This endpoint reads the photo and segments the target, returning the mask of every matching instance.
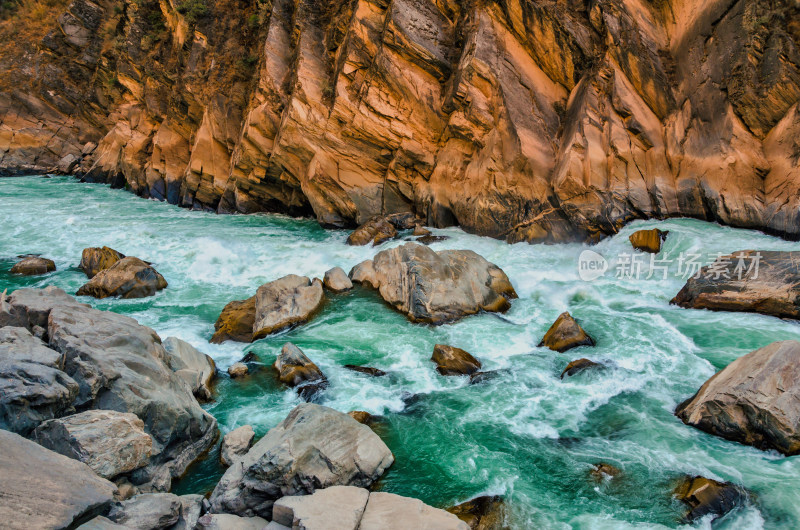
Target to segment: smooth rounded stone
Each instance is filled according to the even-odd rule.
[[[114,503],[106,517],[113,522],[129,528],[158,530],[170,527],[176,524],[181,517],[182,503],[178,496],[170,493],[143,493],[125,501]]]
[[[62,355],[46,346],[40,339],[35,337],[26,328],[9,326],[0,328],[0,428],[28,436],[39,423],[74,411],[73,403],[79,392],[79,384],[62,370]]]
[[[377,480],[394,461],[392,453],[381,439],[368,427],[359,423],[348,415],[329,408],[310,403],[298,405],[278,426],[272,429],[241,458],[239,465],[229,467],[214,490],[210,498],[212,511],[247,516],[255,515],[271,518],[273,502],[282,496],[310,494],[319,489],[340,485],[368,487]]]
[[[87,248],[82,251],[82,255],[79,267],[86,275],[90,279],[101,271],[109,268],[117,262],[125,257],[125,255],[117,251],[106,246],[98,247]]]
[[[345,292],[353,288],[352,282],[345,272],[341,267],[335,267],[325,272],[323,280],[323,284],[325,288],[335,293]]]
[[[239,378],[244,376],[249,373],[249,369],[247,365],[242,362],[236,362],[229,367],[227,371],[231,378]]]
[[[120,474],[128,472],[146,465],[151,455],[153,442],[151,437],[144,432],[144,422],[134,414],[105,410],[90,410],[80,413],[44,422],[37,427],[33,434],[35,441],[44,447],[87,464],[100,476],[110,479]]]
[[[247,453],[252,445],[255,435],[253,427],[249,425],[244,425],[233,430],[226,434],[222,440],[220,452],[220,460],[226,466],[232,465],[235,460],[241,456]]]
[[[754,312],[784,318],[800,319],[800,251],[764,251],[744,250],[718,258],[712,265],[702,268],[697,275],[691,277],[670,303],[686,308],[705,309],[721,311]]]
[[[581,358],[570,362],[565,368],[562,372],[560,376],[561,379],[575,375],[587,369],[594,367],[600,367],[601,365],[590,360],[585,358]]]
[[[426,505],[420,500],[383,492],[374,492],[370,495],[360,523],[359,530],[404,530],[412,528],[422,530],[470,530],[468,525],[452,513]]]
[[[702,477],[697,476],[693,477],[686,477],[677,487],[674,492],[675,496],[690,508],[684,518],[689,522],[694,521],[709,514],[713,514],[714,518],[721,516],[728,512],[743,500],[746,494],[740,489],[732,484]]]
[[[669,232],[656,229],[650,229],[648,230],[640,230],[635,232],[629,236],[629,240],[634,249],[650,253],[657,254],[660,252],[662,243],[666,238]]]
[[[381,217],[377,217],[369,220],[354,230],[347,238],[347,244],[354,246],[363,246],[371,243],[375,246],[397,237],[397,228],[385,218]]]
[[[211,513],[207,513],[198,519],[196,528],[204,530],[284,530],[281,528],[277,528],[268,521],[260,517],[241,517],[229,514]]]
[[[296,388],[303,398],[307,400],[312,398],[314,394],[324,389],[327,385],[327,379],[320,369],[294,344],[287,342],[283,347],[273,366],[276,371],[281,382],[291,387]]]
[[[462,521],[466,523],[471,530],[500,530],[508,527],[505,524],[505,506],[504,499],[499,496],[481,496],[452,507],[447,509],[448,512],[454,514]]]
[[[112,502],[116,486],[111,482],[98,476],[86,464],[51,451],[14,433],[0,429],[0,518],[3,528],[24,530],[43,528],[71,528],[105,511]]]
[[[704,383],[695,395],[678,406],[675,413],[683,422],[709,433],[734,441],[766,450],[774,449],[788,456],[800,454],[800,341],[779,341],[753,351],[737,359]]]
[[[294,275],[288,275],[263,285],[259,288],[256,294],[256,306],[255,320],[253,328],[253,341],[266,336],[306,322],[311,319],[322,306],[325,300],[322,283],[320,280]]]
[[[348,364],[343,367],[349,370],[375,377],[381,377],[387,375],[387,372],[384,371],[377,368],[371,367]]]
[[[346,413],[351,417],[360,423],[365,425],[369,424],[372,418],[371,414],[365,411],[355,410],[357,411],[351,411]]]
[[[141,298],[151,296],[168,286],[166,281],[149,263],[134,257],[125,257],[107,269],[100,271],[77,291],[77,296],[90,296],[100,299],[110,297],[117,297],[125,299]]]
[[[579,346],[594,346],[595,342],[582,328],[568,312],[563,312],[556,320],[546,333],[538,346],[541,347],[545,346],[554,351],[563,352]]]
[[[189,384],[195,396],[199,399],[206,401],[212,399],[212,387],[213,381],[216,376],[216,365],[211,357],[201,352],[186,342],[174,337],[169,337],[161,343],[168,354],[167,363],[172,370]]]
[[[413,236],[426,236],[431,235],[431,231],[425,228],[421,225],[416,225],[412,233]]]
[[[318,489],[312,495],[292,496],[285,496],[275,502],[272,513],[272,521],[290,528],[302,528],[306,530],[358,530],[364,512],[370,495],[369,491],[363,488],[351,486],[334,486],[323,489]]]
[[[215,324],[215,332],[209,342],[219,344],[229,340],[240,342],[252,342],[253,338],[253,328],[256,312],[256,297],[254,296],[244,300],[237,300],[228,303],[223,309]]]
[[[437,364],[437,370],[440,374],[445,376],[452,375],[470,375],[480,370],[482,366],[480,362],[469,353],[462,349],[451,346],[440,344],[435,344],[431,360]]]
[[[606,480],[614,478],[621,474],[621,470],[613,465],[601,462],[594,465],[590,471],[591,476],[598,481],[602,480]]]
[[[401,246],[381,251],[372,259],[356,265],[350,273],[351,280],[377,290],[382,298],[397,310],[405,314],[413,322],[424,322],[437,324],[455,320],[480,311],[506,311],[510,306],[509,300],[518,297],[504,271],[471,250],[445,250],[436,252],[425,246],[414,243],[407,243]]]
[[[56,270],[56,265],[52,260],[44,258],[31,256],[32,257],[27,257],[18,262],[11,268],[10,273],[29,276],[45,274]]]

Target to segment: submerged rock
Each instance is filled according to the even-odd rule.
[[[325,272],[323,282],[324,287],[334,293],[341,293],[350,290],[353,286],[352,282],[345,272],[341,267],[335,267]]]
[[[437,371],[442,375],[470,375],[479,371],[481,367],[481,363],[465,350],[451,346],[440,344],[435,344],[431,360],[437,364]]]
[[[323,305],[325,298],[321,281],[315,278],[312,282],[309,278],[295,275],[288,275],[263,285],[257,290],[255,306],[255,319],[253,327],[253,341],[258,339],[308,321]]]
[[[590,472],[592,476],[598,481],[610,479],[616,477],[621,474],[621,470],[613,465],[601,462],[594,465]]]
[[[134,257],[125,257],[115,263],[110,267],[99,272],[87,283],[80,287],[76,294],[80,296],[88,295],[96,298],[117,297],[128,299],[135,298],[141,298],[154,295],[158,291],[167,287],[167,282],[149,263]]]
[[[215,324],[215,332],[209,342],[219,344],[229,340],[241,342],[252,342],[253,338],[253,328],[255,320],[256,310],[256,297],[254,296],[244,300],[240,300],[229,302],[223,309]]]
[[[470,530],[500,530],[508,528],[505,524],[505,504],[503,498],[499,496],[481,496],[452,507],[447,509],[448,512],[456,515],[459,519],[467,524]]]
[[[362,366],[348,364],[343,367],[349,370],[364,374],[375,377],[381,377],[387,375],[387,372],[374,367]]]
[[[385,218],[381,217],[376,217],[366,222],[360,226],[350,234],[347,240],[347,245],[362,246],[371,243],[376,246],[386,241],[393,239],[398,236],[396,227]]]
[[[87,248],[83,250],[79,267],[86,275],[90,279],[103,270],[107,269],[125,257],[125,255],[117,251],[106,246],[98,247]]]
[[[585,358],[581,358],[570,362],[561,373],[560,378],[569,377],[577,374],[587,369],[594,367],[600,367],[601,365],[590,360]]]
[[[764,449],[774,449],[788,456],[800,454],[800,341],[783,341],[773,343],[738,358],[707,381],[694,396],[679,405],[675,413],[685,423],[712,434],[734,441]]]
[[[27,256],[10,268],[10,273],[29,276],[45,274],[56,270],[56,265],[52,260],[35,256]]]
[[[666,238],[669,232],[656,229],[651,229],[649,230],[640,230],[635,232],[629,236],[629,240],[634,249],[650,253],[657,254],[660,252],[662,243]]]
[[[98,476],[86,464],[51,451],[16,434],[0,429],[0,519],[4,528],[24,530],[44,528],[72,528],[106,510],[112,501],[116,486],[111,482]]]
[[[745,496],[743,491],[732,484],[696,476],[697,477],[686,477],[675,490],[675,496],[690,508],[685,515],[685,519],[690,522],[710,514],[716,517],[724,515],[742,501]]]
[[[169,337],[162,342],[165,351],[169,354],[166,362],[171,369],[188,383],[197,399],[206,400],[212,399],[212,384],[216,374],[216,366],[212,358],[196,349],[186,342],[174,337]]]
[[[718,258],[712,265],[702,268],[698,275],[691,277],[670,303],[687,308],[718,310],[719,311],[753,312],[785,318],[800,319],[800,251],[762,251],[744,250]]]
[[[249,425],[245,425],[232,430],[223,437],[220,450],[220,460],[226,466],[230,466],[239,457],[247,453],[252,445],[255,435],[253,427]]]
[[[465,316],[482,311],[506,311],[510,306],[510,299],[516,298],[516,292],[505,274],[501,269],[471,250],[444,250],[437,253],[425,246],[414,243],[407,243],[399,247],[381,251],[371,260],[365,261],[355,266],[349,275],[353,281],[377,290],[383,299],[414,322],[440,323],[457,320]]]
[[[568,312],[563,312],[556,320],[546,333],[538,346],[542,347],[544,346],[554,351],[563,352],[579,346],[594,346],[595,342],[581,327]]]
[[[144,432],[144,422],[134,414],[105,410],[91,410],[62,418],[49,420],[39,425],[33,433],[33,439],[42,446],[61,454],[85,463],[100,476],[110,479],[147,465],[151,456],[153,441],[150,435]]]
[[[231,378],[237,378],[245,376],[249,373],[249,368],[245,363],[241,362],[237,362],[228,367],[227,371]]]
[[[384,473],[394,460],[392,454],[383,442],[369,427],[362,425],[347,415],[322,406],[306,403],[295,408],[280,425],[272,429],[241,458],[241,464],[228,468],[210,498],[213,511],[249,516],[256,515],[270,519],[274,501],[283,496],[310,494],[319,489],[337,485],[368,487]]]
[[[275,369],[281,382],[293,388],[297,388],[298,392],[304,399],[308,400],[327,386],[327,379],[319,368],[294,344],[287,342],[283,347],[274,364]]]

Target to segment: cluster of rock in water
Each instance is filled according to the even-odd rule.
[[[199,403],[213,398],[214,360],[178,338],[164,339],[129,317],[91,308],[54,286],[43,289],[20,289],[0,298],[0,481],[0,515],[6,522],[24,514],[24,527],[139,528],[270,528],[333,528],[354,529],[429,528],[503,528],[503,499],[483,496],[445,511],[425,505],[422,501],[370,490],[394,461],[393,453],[370,427],[371,415],[359,410],[346,414],[312,403],[329,384],[323,371],[296,346],[286,342],[274,364],[276,377],[306,400],[257,442],[251,426],[241,426],[223,437],[219,456],[228,469],[209,496],[168,494],[172,482],[219,440],[217,422]],[[322,280],[290,275],[262,285],[250,299],[228,303],[217,321],[212,342],[235,341],[250,342],[311,320],[329,297],[351,290],[355,283],[371,289],[412,322],[442,324],[480,311],[505,311],[517,294],[503,270],[470,250],[434,250],[414,242],[381,251],[346,274],[340,267],[329,270]],[[741,357],[706,382],[695,395],[678,406],[676,414],[684,423],[730,440],[792,455],[800,452],[800,341],[776,342]],[[684,307],[758,312],[797,319],[800,293],[799,252],[762,252],[759,277],[709,279],[711,274],[689,280],[672,302]],[[106,247],[85,249],[79,266],[90,279],[77,295],[132,297],[149,296],[168,285],[149,263]],[[687,519],[724,514],[748,495],[741,487],[703,477],[685,477],[673,494],[688,506]],[[480,360],[461,348],[437,343],[430,359],[442,376],[468,376],[474,384],[487,379]],[[538,344],[559,353],[596,343],[569,313],[561,314]],[[657,254],[666,234],[656,230],[633,234],[632,245]],[[44,274],[56,268],[45,258],[25,256],[12,272]],[[379,219],[350,237],[364,243],[380,241],[389,222]],[[603,366],[584,357],[571,361],[561,373],[561,379]],[[600,462],[591,473],[599,480],[613,480],[623,471]],[[228,369],[231,378],[247,375],[247,358]],[[377,368],[347,365],[351,369],[374,377],[386,374]]]

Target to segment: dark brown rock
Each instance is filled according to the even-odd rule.
[[[296,388],[301,396],[307,400],[327,386],[327,379],[319,368],[294,344],[287,342],[283,347],[274,364],[275,369],[281,382],[291,387]]]
[[[470,375],[479,371],[482,364],[469,353],[462,349],[446,345],[435,344],[431,360],[437,364],[437,371],[442,375]]]
[[[229,302],[223,309],[215,324],[215,332],[209,342],[217,344],[230,340],[241,342],[252,342],[253,336],[253,327],[255,319],[256,309],[256,297],[254,296],[244,300],[240,300]]]
[[[669,232],[656,229],[652,229],[648,230],[638,230],[628,237],[634,249],[650,253],[657,254],[660,252],[662,243],[666,238]]]
[[[599,367],[599,364],[589,360],[590,359],[582,358],[570,362],[562,372],[560,378],[563,379],[566,377],[572,376],[585,370],[592,367]]]
[[[436,235],[428,234],[423,236],[416,239],[417,242],[425,245],[429,245],[433,243],[444,241],[448,239],[448,236]]]
[[[87,295],[97,298],[118,297],[127,299],[136,298],[141,298],[154,295],[158,291],[167,287],[167,282],[150,264],[134,257],[125,257],[115,263],[110,267],[99,272],[87,283],[80,288],[76,294],[80,296]]]
[[[677,498],[688,506],[689,510],[685,515],[686,521],[693,521],[709,514],[713,514],[715,518],[723,515],[732,509],[745,498],[742,490],[731,484],[701,477],[686,477],[676,488],[674,493]]]
[[[384,218],[373,218],[357,228],[356,230],[351,233],[347,240],[347,244],[357,246],[362,246],[371,243],[376,246],[384,242],[395,238],[398,234],[394,225]]]
[[[364,374],[375,377],[379,377],[387,375],[385,371],[372,367],[347,364],[343,367],[349,370]]]
[[[452,507],[445,509],[449,512],[457,516],[459,519],[467,524],[470,530],[505,530],[511,527],[505,523],[505,504],[503,498],[499,496],[481,496]]]
[[[98,247],[87,248],[83,250],[79,268],[86,274],[89,279],[93,278],[99,272],[109,268],[117,262],[125,257],[123,254],[106,246]]]
[[[363,411],[351,411],[347,414],[357,421],[362,424],[369,424],[373,416],[367,412]]]
[[[34,256],[29,256],[16,263],[9,271],[13,274],[17,274],[29,276],[45,274],[56,270],[55,264],[52,260]]]
[[[427,229],[421,225],[416,225],[414,228],[412,235],[415,236],[426,236],[431,235],[431,231]]]
[[[563,352],[579,346],[594,346],[594,341],[581,327],[567,311],[560,315],[549,329],[538,346],[541,347],[545,346],[554,351]]]
[[[613,465],[606,463],[596,463],[592,468],[590,472],[593,478],[599,481],[604,480],[615,478],[621,474],[621,470]]]

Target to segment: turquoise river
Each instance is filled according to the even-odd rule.
[[[714,524],[715,528],[800,528],[800,457],[789,458],[719,439],[682,424],[672,413],[677,404],[693,394],[707,378],[739,356],[778,339],[800,339],[800,325],[766,316],[681,309],[668,303],[686,281],[678,275],[677,255],[702,254],[704,263],[717,253],[748,249],[799,249],[798,245],[759,233],[692,220],[636,222],[595,246],[510,244],[452,229],[434,230],[450,238],[431,247],[473,249],[504,269],[520,296],[505,315],[482,314],[440,327],[411,324],[372,293],[361,289],[329,299],[322,314],[305,326],[253,343],[208,344],[216,318],[226,302],[251,296],[259,285],[290,273],[320,277],[332,266],[351,267],[381,249],[346,246],[347,231],[324,230],[313,220],[273,215],[219,215],[182,209],[100,185],[82,184],[70,178],[0,178],[0,290],[55,285],[73,293],[86,279],[77,267],[83,247],[105,245],[152,262],[170,286],[152,298],[137,300],[82,300],[98,308],[130,315],[165,337],[177,335],[213,357],[221,370],[214,401],[207,406],[224,432],[251,423],[260,437],[301,401],[275,380],[270,367],[283,343],[291,340],[319,365],[331,381],[321,403],[341,411],[362,410],[383,416],[376,429],[394,453],[396,462],[376,487],[443,507],[483,494],[504,494],[512,528],[679,528],[684,509],[671,495],[676,480],[689,473],[738,483],[752,493],[745,504]],[[640,278],[618,278],[620,256],[630,252],[629,233],[652,226],[671,231],[660,256],[672,260],[666,280],[661,272],[647,280],[647,258]],[[499,376],[472,386],[466,378],[438,376],[429,360],[436,342],[466,348]],[[557,315],[569,309],[598,344],[561,354],[536,346]],[[222,471],[214,451],[175,485],[177,493],[204,493],[212,489]],[[23,278],[8,274],[16,255],[36,252],[54,260],[59,270],[43,277]],[[602,278],[587,283],[578,278],[578,255],[588,247],[609,259],[611,267]],[[229,380],[224,369],[251,351],[264,367],[244,380]],[[581,356],[603,363],[607,368],[559,380],[564,365]],[[589,470],[600,461],[623,469],[618,480],[595,482]],[[370,365],[390,372],[387,377],[371,378],[342,368],[347,363]],[[710,527],[703,519],[693,526]]]

